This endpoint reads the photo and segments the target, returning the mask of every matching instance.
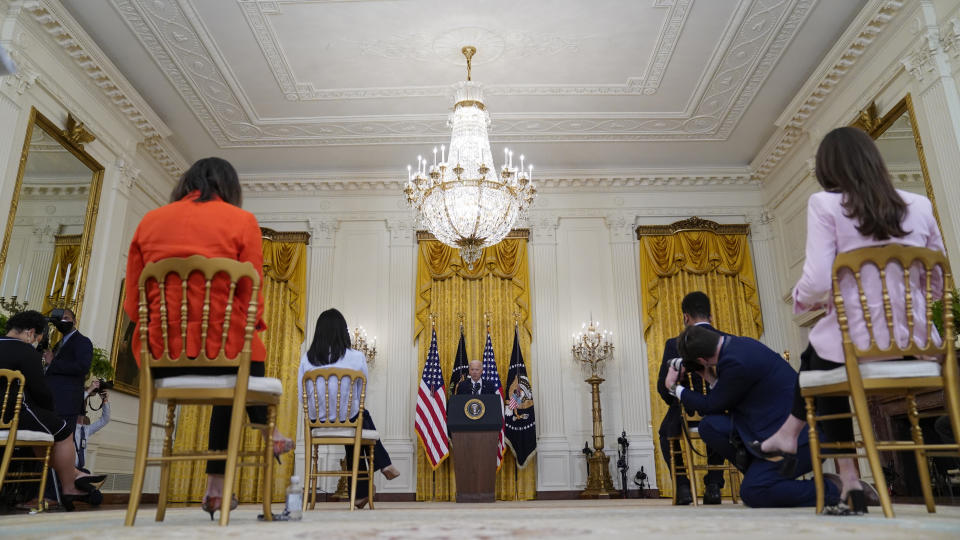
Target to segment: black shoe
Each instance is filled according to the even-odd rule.
[[[681,483],[678,480],[678,486],[676,496],[676,505],[690,505],[693,501],[689,483],[685,481]]]
[[[722,503],[721,489],[720,485],[715,483],[706,484],[703,499],[703,503],[706,505],[718,505]]]
[[[789,478],[796,478],[797,460],[797,454],[785,452],[778,450],[766,452],[761,449],[762,442],[754,440],[749,445],[754,453],[764,459],[773,462],[780,462],[779,473],[782,477]]]

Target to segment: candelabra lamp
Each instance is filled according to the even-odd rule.
[[[352,348],[363,353],[367,360],[368,366],[372,366],[375,361],[377,352],[376,349],[376,335],[370,340],[365,329],[361,326],[354,329],[351,336],[351,340]]]
[[[580,498],[609,498],[610,492],[614,490],[609,470],[609,457],[603,452],[604,444],[600,395],[600,384],[605,381],[601,376],[604,361],[612,354],[614,347],[612,343],[612,332],[602,331],[598,322],[594,322],[591,315],[590,322],[584,324],[581,332],[573,335],[572,355],[583,366],[589,367],[590,376],[584,381],[591,385],[593,432],[593,450],[587,455],[588,475],[586,489],[581,493]]]

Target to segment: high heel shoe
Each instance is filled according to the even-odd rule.
[[[752,451],[760,457],[768,461],[780,463],[779,470],[780,475],[787,478],[795,478],[797,466],[797,454],[787,452],[780,450],[766,451],[762,450],[762,442],[755,440],[748,444]]]
[[[102,503],[103,499],[102,493],[98,490],[92,487],[87,493],[79,494],[61,494],[61,504],[66,511],[71,512],[75,510],[74,502],[84,502],[92,507],[98,506]]]
[[[400,475],[399,470],[392,464],[380,470],[384,476],[388,481],[394,479]]]
[[[279,456],[293,450],[295,447],[295,442],[291,439],[275,439],[273,442],[273,454],[278,464],[282,464]]]
[[[360,509],[364,508],[369,501],[369,497],[363,497],[365,498],[357,499],[354,504],[355,508]]]
[[[107,475],[89,475],[74,479],[74,484],[77,489],[83,491],[88,492],[95,489],[92,485],[105,481]]]
[[[209,513],[212,521],[213,521],[215,512],[222,509],[222,497],[216,496],[210,497],[204,496],[201,507],[202,510]],[[231,499],[230,510],[235,510],[238,506],[238,499],[236,495],[233,495]]]

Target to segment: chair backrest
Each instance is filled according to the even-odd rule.
[[[2,401],[0,401],[0,430],[10,430],[13,434],[17,427],[18,418],[22,403],[25,378],[20,371],[5,369],[0,369],[0,397],[2,397]],[[12,392],[16,392],[15,398],[11,400]],[[8,440],[14,440],[16,437],[9,437]]]
[[[147,264],[141,273],[138,284],[139,296],[139,329],[141,344],[141,371],[154,367],[227,367],[248,365],[251,354],[251,344],[257,317],[260,276],[253,264],[226,258],[210,258],[197,255],[184,258],[167,258]],[[231,330],[231,322],[236,299],[247,301],[243,346],[234,358],[227,356],[227,343]],[[156,356],[152,354],[149,337],[150,317],[158,317],[162,343],[161,353]],[[192,359],[188,354],[188,322],[200,328],[200,353]],[[210,356],[207,345],[211,323],[222,328],[216,356]],[[150,283],[159,290],[159,313],[151,314],[148,297]],[[227,300],[224,306],[213,306],[211,300],[211,290],[227,289]],[[195,273],[203,277],[202,305],[198,300],[199,294],[189,295],[188,291],[191,281],[199,288],[200,280],[191,278]],[[179,300],[172,306],[167,294],[169,287],[179,287]],[[243,298],[235,298],[242,280],[250,280],[249,299],[245,298],[247,289],[243,287]],[[177,332],[180,344],[179,353],[173,354],[171,348],[172,332]],[[179,314],[179,328],[173,327],[170,320],[171,310]]]
[[[366,379],[362,371],[332,367],[330,368],[319,368],[308,371],[303,376],[301,397],[303,405],[304,417],[310,428],[319,427],[353,427],[362,423],[362,412],[364,408]],[[355,399],[359,402],[358,408],[352,405]],[[312,419],[311,412],[317,412]],[[355,415],[357,420],[350,421]]]
[[[882,246],[863,248],[838,254],[833,265],[833,294],[845,350],[848,357],[867,358],[900,357],[906,356],[948,358],[955,359],[955,353],[950,344],[954,341],[953,299],[953,280],[948,261],[943,253],[930,249],[892,244]],[[870,343],[865,349],[852,341],[850,331],[850,314],[858,311],[866,328]],[[851,311],[843,298],[841,281],[851,275],[856,284],[859,306]],[[943,307],[943,335],[938,338],[933,321],[933,303],[941,299]],[[870,299],[876,305],[878,292],[874,288],[878,280],[881,288],[882,310],[880,314],[882,320],[876,320],[877,310],[870,310]],[[895,331],[895,322],[906,325],[907,335],[901,344]],[[879,329],[889,337],[889,345],[884,348],[876,338]],[[895,310],[892,293],[900,305]],[[871,286],[865,291],[864,280]],[[922,320],[915,315],[920,309]],[[853,324],[862,323],[858,318]]]

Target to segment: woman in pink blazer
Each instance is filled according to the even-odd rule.
[[[829,132],[819,146],[816,158],[816,176],[824,191],[813,194],[808,201],[806,255],[802,276],[793,291],[794,314],[821,309],[826,312],[809,333],[809,346],[801,357],[801,371],[840,369],[845,365],[842,338],[832,294],[832,268],[837,254],[865,247],[896,244],[944,251],[942,238],[929,200],[922,196],[895,189],[878,149],[870,136],[858,128],[842,127]],[[798,443],[806,425],[805,405],[798,384],[792,413],[778,432],[763,442],[753,440],[752,450],[768,459],[785,459],[782,474],[789,475],[789,464],[795,462]],[[854,277],[848,274],[840,280],[840,289],[848,309],[851,339],[857,347],[866,348],[870,339],[858,299],[858,291]],[[893,338],[901,344],[912,338],[923,344],[928,334],[924,300],[917,272],[912,272],[915,326],[912,337],[905,320],[895,320]],[[837,459],[841,481],[841,498],[854,513],[865,510],[865,496],[853,459]],[[882,286],[877,268],[867,267],[862,270],[863,285],[872,320],[883,320]],[[823,440],[848,441],[853,439],[852,420],[843,419],[821,422]],[[903,313],[905,298],[902,269],[888,268],[888,287],[893,311]],[[850,413],[849,403],[846,397],[817,398],[818,414]],[[874,334],[880,346],[886,346],[891,338],[885,325],[874,325]]]

